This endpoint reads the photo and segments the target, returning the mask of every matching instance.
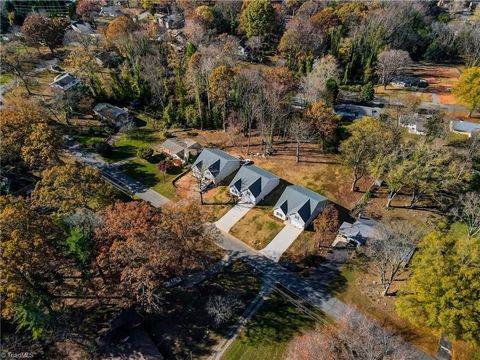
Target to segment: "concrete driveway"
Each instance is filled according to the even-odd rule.
[[[254,204],[238,203],[229,211],[221,218],[215,223],[216,227],[224,232],[228,233],[233,226],[252,208],[254,207]]]
[[[265,248],[260,251],[260,253],[274,261],[278,262],[282,255],[294,241],[302,232],[303,230],[296,227],[288,223],[286,225],[275,237]]]

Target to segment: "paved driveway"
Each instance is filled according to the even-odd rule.
[[[254,204],[238,203],[229,211],[221,218],[215,223],[216,227],[224,232],[228,233],[233,226],[252,208],[254,207]]]
[[[286,225],[275,237],[265,248],[260,251],[260,253],[274,261],[278,261],[282,255],[300,234],[303,230],[296,227],[292,225],[287,223]]]

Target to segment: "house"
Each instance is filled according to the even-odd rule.
[[[254,165],[246,165],[241,167],[229,186],[230,193],[239,198],[243,202],[253,204],[257,204],[279,184],[280,178]]]
[[[194,177],[201,180],[205,186],[212,184],[217,185],[228,176],[237,170],[240,166],[240,160],[237,158],[219,149],[204,149],[197,158],[192,166],[192,172]]]
[[[74,76],[69,73],[62,73],[64,74],[57,75],[52,83],[50,83],[50,86],[55,89],[63,91],[66,91],[74,87],[80,83],[80,80]]]
[[[395,87],[408,88],[420,88],[424,89],[428,87],[428,82],[424,80],[417,77],[411,76],[398,76],[391,81],[390,84]]]
[[[335,247],[337,244],[342,243],[345,245],[351,245],[355,246],[364,245],[366,241],[375,237],[376,229],[378,222],[372,219],[360,215],[360,216],[353,224],[348,222],[343,222],[338,231],[337,235],[331,247]]]
[[[109,122],[113,125],[117,127],[121,127],[129,124],[131,121],[130,115],[127,109],[123,109],[113,105],[106,103],[100,103],[95,106],[93,110],[96,115],[102,120]]]
[[[170,30],[175,29],[180,29],[184,27],[185,23],[185,21],[183,15],[179,13],[175,13],[170,15],[157,13],[155,16],[156,20],[160,26]]]
[[[422,117],[417,113],[416,113],[412,115],[401,115],[399,118],[399,122],[401,127],[407,128],[409,133],[419,135],[426,135],[425,123],[426,119]]]
[[[284,191],[274,207],[273,212],[274,215],[282,220],[289,222],[296,227],[303,229],[307,228],[310,224],[325,207],[329,201],[325,197],[304,187],[296,185],[289,185]]]
[[[197,142],[191,139],[187,139],[169,138],[158,146],[158,150],[162,151],[168,154],[174,158],[180,160],[185,163],[189,160],[190,156],[196,156],[202,149],[201,145]]]
[[[102,6],[99,14],[101,15],[99,16],[110,17],[117,17],[122,16],[124,15],[122,11],[119,9],[115,7],[111,6]]]
[[[478,123],[470,122],[466,121],[455,120],[450,122],[450,131],[456,133],[467,135],[469,137],[471,137],[473,133],[477,133],[480,134],[480,123]]]
[[[87,22],[79,21],[75,21],[70,24],[70,26],[73,31],[77,32],[77,33],[85,35],[89,35],[93,33],[93,31],[91,25]]]

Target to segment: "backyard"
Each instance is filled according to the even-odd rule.
[[[236,340],[232,343],[223,356],[222,360],[276,360],[284,359],[287,353],[289,341],[299,334],[303,331],[313,328],[315,324],[314,320],[298,310],[295,306],[278,295],[272,295],[266,300],[259,310],[249,322]]]

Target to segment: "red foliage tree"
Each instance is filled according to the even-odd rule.
[[[333,205],[328,205],[313,223],[314,228],[316,232],[315,239],[315,243],[316,247],[327,247],[331,245],[336,236],[337,231],[340,226],[340,215],[338,209]]]
[[[77,14],[82,20],[87,21],[92,21],[93,19],[93,14],[99,10],[100,6],[100,2],[96,0],[80,0],[77,5],[76,8],[76,12]]]
[[[67,27],[67,23],[65,18],[57,17],[51,19],[39,14],[32,14],[27,17],[24,22],[21,30],[25,37],[26,42],[34,47],[47,46],[53,54],[55,48],[63,45],[63,40]]]

